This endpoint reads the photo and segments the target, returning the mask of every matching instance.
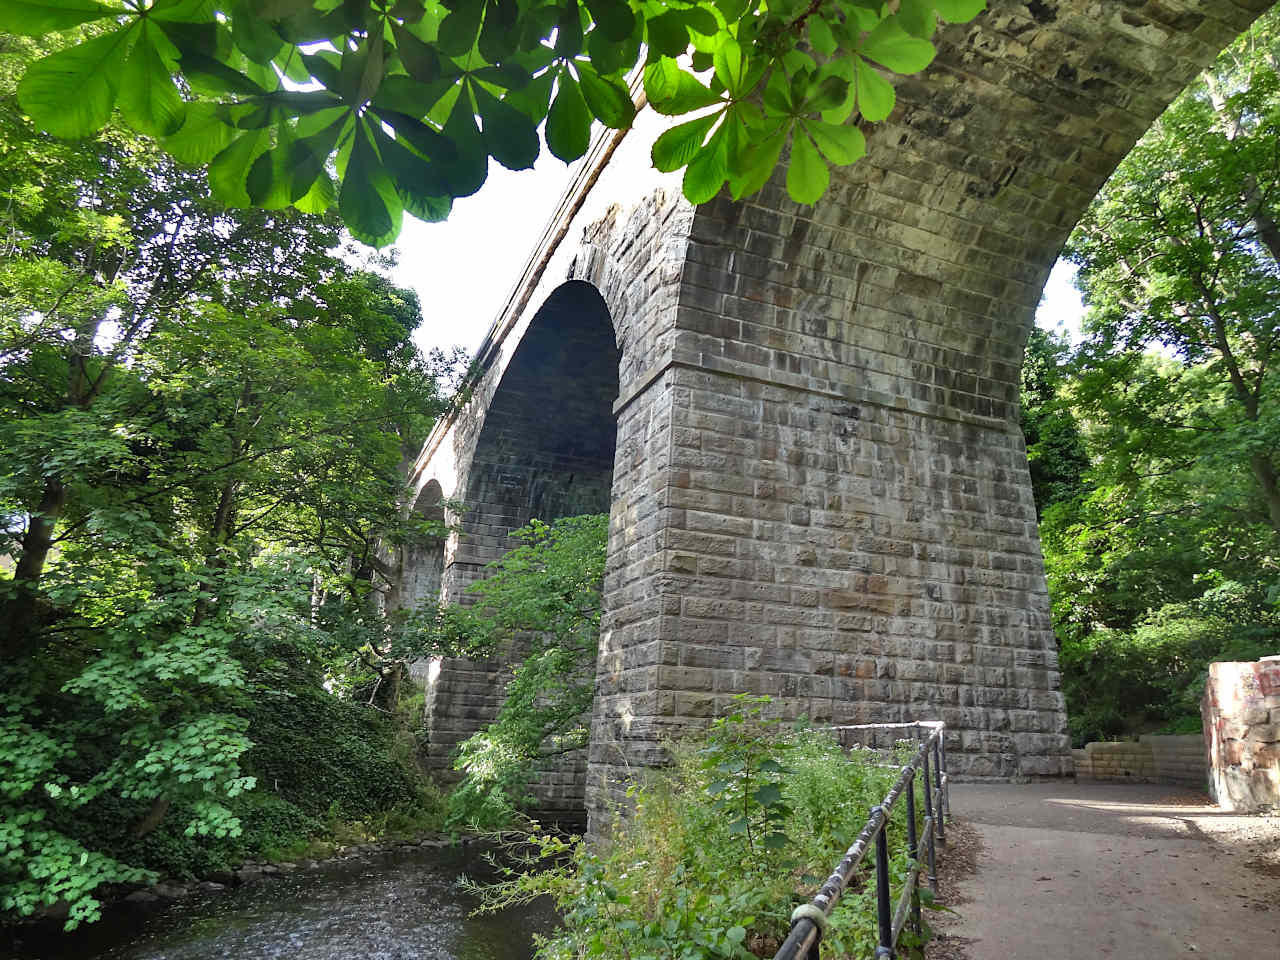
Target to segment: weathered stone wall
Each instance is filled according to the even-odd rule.
[[[1150,3],[997,1],[975,23],[939,31],[937,62],[921,76],[897,82],[898,105],[858,166],[835,173],[828,194],[813,208],[792,204],[778,176],[761,194],[736,204],[722,197],[698,209],[691,230],[669,365],[652,381],[667,419],[649,430],[668,434],[664,483],[654,488],[659,550],[648,565],[611,571],[589,789],[593,815],[604,815],[630,771],[660,759],[663,738],[703,722],[741,689],[772,695],[784,712],[837,721],[946,719],[950,765],[958,776],[1054,776],[1072,770],[1056,654],[1017,406],[1021,356],[1044,281],[1069,231],[1101,184],[1161,109],[1267,4]]]
[[[1092,742],[1072,751],[1076,776],[1085,779],[1116,781],[1172,783],[1202,790],[1206,789],[1208,774],[1203,736],[1197,734],[1187,735],[1145,735],[1135,742]]]
[[[1223,662],[1211,664],[1202,704],[1202,713],[1211,794],[1218,805],[1226,810],[1253,812],[1271,808],[1280,809],[1280,655],[1253,662]]]
[[[565,279],[591,282],[606,304],[619,351],[608,570],[587,799],[598,822],[620,797],[624,778],[664,759],[663,739],[705,722],[736,692],[769,693],[784,713],[834,721],[946,719],[951,769],[959,776],[1052,776],[1071,772],[1071,757],[1017,403],[1020,362],[1040,290],[1065,237],[1102,182],[1164,105],[1269,2],[996,0],[977,22],[939,31],[937,62],[921,76],[897,81],[898,105],[860,164],[834,174],[829,194],[814,208],[793,205],[778,178],[754,199],[689,208],[668,179],[655,194],[636,177],[656,133],[651,114],[623,143],[595,195],[627,197],[620,207],[575,215],[570,244],[562,244],[482,350],[482,373],[468,407],[430,440],[418,465],[417,483],[439,477],[447,495],[463,496],[475,477],[484,498],[501,489],[503,473],[546,428],[532,415],[507,434],[506,459],[481,456],[487,417],[510,407],[502,397],[521,338],[536,336],[536,313]],[[445,664],[438,675],[432,737],[439,756],[496,708],[502,670],[488,665]],[[444,591],[451,595],[504,547],[505,529],[522,514],[491,498],[471,533],[446,548]]]
[[[610,544],[622,555],[646,548],[644,526],[628,519],[626,487],[653,466],[636,457],[633,434],[615,429],[614,401],[652,366],[670,329],[690,212],[676,190],[665,191],[638,147],[606,170],[598,188],[621,204],[589,204],[573,218],[573,242],[562,244],[527,296],[528,308],[503,316],[482,351],[482,370],[466,407],[430,439],[412,475],[418,489],[435,482],[469,509],[458,520],[462,532],[448,542],[443,559],[443,596],[465,603],[465,587],[514,544],[508,534],[534,517],[545,520],[579,513],[612,511],[616,519]],[[492,720],[501,704],[513,655],[482,661],[439,659],[417,671],[427,688],[427,762],[444,778],[451,776],[451,756],[457,744]],[[582,813],[586,757],[585,752],[560,758],[535,787],[542,813],[562,816]],[[641,137],[656,137],[652,115],[641,121]]]

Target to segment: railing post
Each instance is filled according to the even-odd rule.
[[[888,814],[882,807],[878,806],[872,809],[872,816],[881,815],[881,825],[876,837],[876,890],[879,942],[875,954],[876,960],[891,960],[894,956],[888,866],[887,839]]]
[[[946,841],[944,815],[943,817],[944,797],[944,790],[942,780],[942,763],[940,746],[942,738],[940,731],[937,739],[934,743],[935,757],[934,775],[935,775],[937,822],[936,826],[938,842],[945,845]]]
[[[914,774],[906,785],[907,837],[909,859],[918,864],[919,858],[917,825],[916,824],[916,809],[914,793]],[[911,904],[912,930],[918,935],[922,934],[918,876],[917,872],[917,879],[911,891]]]
[[[945,734],[945,725],[940,730],[939,736],[941,771],[945,778],[948,771],[946,755]],[[949,799],[950,785],[948,778],[944,791],[944,807],[947,818],[951,818],[950,797]]]
[[[929,743],[925,741],[923,752],[923,771],[924,803],[927,815],[930,819],[930,828],[925,839],[928,857],[928,879],[931,892],[936,895],[938,889],[936,871],[936,856],[935,839],[937,826],[933,813]]]
[[[924,804],[927,816],[932,816],[933,814],[931,771],[929,743],[926,741],[924,745],[923,754],[923,771]]]

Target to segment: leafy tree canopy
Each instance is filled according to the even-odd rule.
[[[132,129],[157,139],[178,160],[208,165],[209,187],[227,205],[322,212],[335,205],[354,237],[378,247],[398,236],[404,212],[431,221],[447,218],[453,199],[475,193],[485,182],[490,157],[511,170],[531,168],[543,145],[566,163],[586,154],[594,120],[614,129],[628,129],[637,111],[628,77],[641,76],[646,101],[663,115],[697,115],[658,138],[651,159],[661,171],[684,169],[684,193],[694,204],[711,200],[727,182],[735,199],[761,189],[790,143],[787,189],[797,202],[814,203],[827,188],[830,164],[852,164],[866,152],[860,121],[879,122],[894,109],[894,89],[880,71],[915,74],[932,62],[938,18],[965,23],[985,8],[985,0],[721,0],[157,0],[0,0],[0,30],[30,36],[76,30],[76,42],[30,65],[19,87],[19,102],[40,127],[62,138],[88,137],[104,127],[116,109]]]
[[[1198,702],[1206,665],[1216,659],[1248,659],[1280,649],[1280,386],[1275,371],[1280,352],[1280,16],[1268,13],[1168,108],[1107,183],[1067,243],[1087,306],[1084,341],[1071,356],[1043,336],[1032,339],[1024,372],[1024,417],[1070,721],[1077,740],[1170,729],[1199,729]]]

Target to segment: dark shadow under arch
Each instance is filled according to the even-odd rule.
[[[507,535],[535,518],[550,521],[566,516],[609,511],[616,439],[613,404],[618,395],[620,355],[607,305],[592,284],[571,280],[555,290],[533,318],[490,401],[462,497],[465,508],[458,561],[482,564],[502,556],[513,544]]]

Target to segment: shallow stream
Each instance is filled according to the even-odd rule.
[[[20,960],[316,960],[530,960],[533,934],[552,930],[556,917],[549,903],[482,917],[468,917],[476,901],[455,885],[460,874],[487,878],[490,870],[475,847],[438,849],[410,847],[324,863],[221,892],[200,893],[167,906],[120,904],[107,910],[101,922],[69,934],[28,928],[15,943],[12,931],[0,930],[0,958]]]

